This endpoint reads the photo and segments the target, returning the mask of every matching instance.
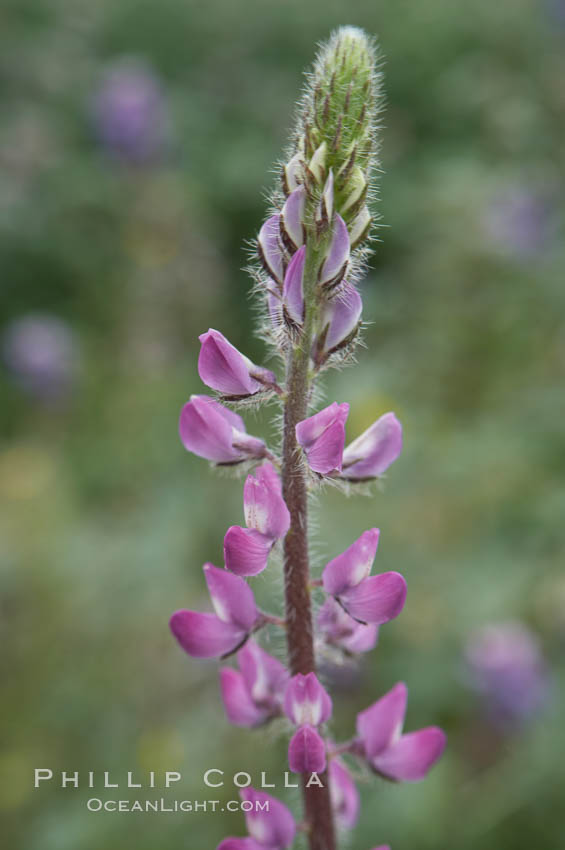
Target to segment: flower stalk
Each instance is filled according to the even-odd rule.
[[[350,491],[360,482],[377,480],[398,457],[402,447],[402,427],[392,412],[384,414],[345,448],[349,404],[334,402],[316,413],[311,409],[318,378],[323,370],[350,363],[360,330],[362,300],[357,285],[364,271],[372,217],[368,205],[373,192],[379,88],[373,44],[361,30],[349,27],[338,30],[318,54],[305,92],[298,124],[282,172],[281,188],[272,195],[275,211],[260,228],[256,248],[262,269],[255,274],[266,309],[260,333],[285,363],[284,382],[268,369],[253,363],[214,328],[200,336],[199,376],[217,396],[193,395],[180,414],[179,432],[185,448],[217,465],[249,470],[243,493],[245,526],[231,525],[224,536],[224,570],[207,563],[203,569],[214,613],[179,610],[171,617],[171,630],[182,648],[191,656],[228,662],[220,670],[221,693],[227,719],[236,726],[254,728],[285,716],[291,727],[287,766],[302,777],[304,817],[299,823],[311,850],[336,850],[340,833],[354,828],[359,812],[359,795],[345,759],[356,757],[389,781],[419,781],[440,757],[446,738],[436,726],[402,734],[408,692],[401,682],[357,716],[357,735],[346,743],[335,742],[326,734],[332,713],[332,699],[317,677],[317,654],[348,659],[375,648],[381,626],[400,615],[406,600],[406,582],[398,572],[372,573],[380,530],[368,529],[325,565],[321,577],[312,574],[309,550],[308,496],[326,479]],[[292,846],[298,827],[291,812],[279,801],[252,789],[243,789],[242,799],[269,799],[271,810],[260,815],[246,814],[248,837],[224,839],[216,850],[285,850]],[[281,459],[260,439],[248,434],[243,419],[232,407],[274,401],[282,407]],[[251,586],[254,577],[268,569],[273,550],[283,548],[284,618],[258,610]],[[262,649],[255,637],[272,628],[285,630],[288,666]],[[312,589],[325,594],[325,602],[315,611]]]

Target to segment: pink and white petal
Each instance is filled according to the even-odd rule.
[[[354,628],[349,636],[345,636],[341,641],[343,648],[352,654],[371,651],[378,643],[379,626],[375,624],[362,624],[352,620],[354,624]]]
[[[242,674],[228,667],[220,669],[220,681],[222,698],[226,715],[230,723],[239,726],[251,728],[261,725],[270,715],[269,710],[259,706],[254,702],[248,690]]]
[[[289,677],[289,673],[283,664],[264,650],[255,641],[249,640],[237,655],[238,663],[248,692],[256,703],[262,705],[280,706]]]
[[[303,183],[304,177],[303,173],[304,165],[303,158],[301,153],[296,153],[284,167],[284,183],[285,193],[288,194],[296,189],[299,185]]]
[[[342,421],[334,421],[324,432],[311,447],[305,450],[306,456],[310,467],[313,471],[323,475],[327,475],[341,471],[342,463],[343,450],[345,442],[345,427]]]
[[[339,599],[349,614],[355,619],[363,623],[369,623],[381,625],[397,617],[401,612],[405,604],[407,589],[406,582],[401,574],[391,571],[364,579],[357,585],[340,594]]]
[[[345,283],[338,294],[326,303],[323,309],[321,320],[321,327],[329,326],[324,341],[324,351],[331,352],[349,337],[357,327],[360,321],[363,307],[362,299],[357,290],[351,284]]]
[[[343,467],[342,477],[353,480],[379,477],[400,455],[402,448],[402,426],[394,414],[390,412],[383,415],[345,449],[343,459]]]
[[[404,683],[398,683],[385,695],[357,716],[357,733],[363,744],[366,757],[372,760],[398,739],[401,734],[406,710],[407,698],[407,689]]]
[[[290,318],[297,324],[301,325],[304,318],[304,303],[303,280],[306,250],[305,246],[302,246],[294,255],[288,266],[284,279],[283,290],[283,301]]]
[[[312,447],[330,425],[337,421],[345,422],[347,418],[350,406],[346,403],[340,404],[334,402],[317,413],[299,422],[296,427],[296,439],[304,450]]]
[[[380,534],[379,529],[375,528],[363,532],[361,536],[342,553],[328,563],[324,569],[322,576],[323,587],[326,593],[334,596],[338,596],[347,590],[357,585],[369,576],[376,553]]]
[[[251,576],[259,574],[266,568],[273,543],[272,539],[254,530],[237,526],[233,526],[228,529],[224,538],[224,561],[228,570],[238,576]]]
[[[415,782],[425,778],[430,769],[440,758],[445,748],[446,742],[445,732],[437,727],[428,727],[421,730],[403,735],[372,760],[373,767],[380,773],[397,781]]]
[[[241,453],[233,448],[232,441],[232,426],[217,408],[222,408],[214,400],[206,396],[192,396],[189,402],[183,406],[179,420],[179,434],[184,447],[198,456],[215,462],[222,463],[234,462],[241,458]]]
[[[298,728],[290,741],[288,751],[288,757],[290,770],[295,773],[322,773],[326,766],[326,760],[325,743],[315,728],[309,725],[305,725]]]
[[[290,846],[294,840],[296,832],[296,825],[293,815],[285,805],[273,796],[249,786],[240,790],[240,796],[243,801],[252,803],[253,807],[245,813],[246,826],[251,837],[258,842],[261,846],[270,850],[284,850]]]
[[[190,655],[197,658],[208,658],[222,656],[238,648],[246,637],[246,631],[230,623],[222,621],[215,614],[195,612],[188,610],[181,610],[174,613],[170,620],[170,627],[173,634],[182,648]]]
[[[281,212],[281,226],[294,247],[295,250],[304,244],[304,214],[306,199],[306,191],[303,185],[291,192],[284,205]]]
[[[274,540],[281,538],[286,534],[290,525],[290,515],[282,497],[280,481],[274,469],[271,464],[265,464],[255,472],[255,476],[248,476],[244,486],[244,511],[246,523],[249,527]]]
[[[329,763],[330,791],[333,809],[338,825],[344,829],[351,829],[355,827],[359,816],[360,798],[356,785],[349,771],[342,760],[334,757]]]
[[[331,715],[332,709],[332,703],[331,699],[313,672],[306,675],[299,674],[294,675],[287,686],[284,701],[284,710],[288,718],[298,726],[306,724],[316,726],[327,721]]]
[[[232,444],[234,451],[238,451],[242,459],[251,459],[249,458],[261,459],[265,457],[266,451],[265,443],[261,439],[248,434],[244,431],[240,431],[234,428],[232,430]]]
[[[262,385],[251,377],[249,371],[249,366],[253,366],[221,333],[213,329],[209,329],[207,333],[200,335],[201,348],[198,361],[198,370],[200,377],[209,387],[227,395],[247,395],[252,394],[262,389]]]
[[[276,282],[282,285],[284,277],[284,259],[283,250],[280,241],[280,215],[277,214],[270,217],[263,225],[260,230],[257,243],[259,256],[266,270]]]
[[[217,615],[224,622],[233,624],[248,633],[257,622],[258,614],[252,590],[243,578],[224,569],[220,569],[208,563],[203,568],[205,578],[213,605]]]
[[[331,241],[327,256],[322,266],[320,274],[320,283],[322,286],[333,287],[340,283],[345,273],[346,267],[350,253],[350,241],[347,227],[343,219],[337,213],[334,218],[334,223]]]

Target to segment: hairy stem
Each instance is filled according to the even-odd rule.
[[[283,495],[291,517],[290,528],[284,542],[285,600],[289,664],[292,675],[315,672],[308,542],[308,506],[307,483],[295,435],[295,425],[307,416],[310,390],[309,355],[312,343],[312,332],[316,309],[314,296],[318,266],[318,251],[309,247],[305,263],[304,284],[306,311],[304,326],[299,345],[295,346],[289,356],[286,385],[287,395],[284,411],[284,423],[282,469]],[[303,794],[310,850],[336,850],[336,844],[327,773],[320,777],[324,787],[315,786],[306,787],[306,776],[303,780]]]

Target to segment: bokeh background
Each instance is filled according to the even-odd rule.
[[[391,408],[405,424],[405,451],[374,500],[324,494],[318,512],[316,546],[318,567],[374,523],[382,529],[378,568],[402,570],[409,583],[408,603],[400,619],[382,629],[379,648],[356,669],[327,669],[336,694],[335,736],[349,736],[355,713],[402,678],[410,690],[407,729],[440,722],[450,734],[446,756],[425,782],[411,787],[364,782],[362,820],[346,847],[361,850],[386,842],[396,850],[524,850],[563,847],[564,649],[565,640],[563,371],[565,366],[563,200],[565,113],[565,4],[559,0],[481,0],[462,6],[447,0],[208,0],[3,0],[1,16],[0,196],[1,306],[0,554],[2,585],[1,807],[5,845],[13,850],[212,849],[225,834],[244,834],[242,814],[90,814],[84,804],[93,791],[31,786],[33,767],[113,773],[182,770],[183,783],[165,798],[235,798],[232,785],[206,794],[201,775],[208,766],[281,776],[285,739],[229,728],[218,697],[217,665],[185,657],[168,634],[167,616],[178,607],[207,605],[201,563],[220,562],[224,530],[242,519],[241,483],[217,476],[182,449],[176,433],[177,413],[190,393],[203,390],[196,372],[197,335],[212,325],[259,363],[264,357],[250,311],[245,242],[257,233],[300,83],[317,43],[339,24],[357,24],[378,35],[387,61],[380,239],[364,289],[365,318],[371,322],[357,369],[334,374],[327,382],[328,398],[351,401],[350,438]],[[263,597],[280,588],[276,565],[257,582]],[[262,419],[249,423],[257,433],[270,435]],[[124,790],[96,796],[132,797]],[[279,795],[294,806],[292,791]]]

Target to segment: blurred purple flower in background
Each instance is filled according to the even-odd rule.
[[[503,250],[519,257],[534,256],[542,250],[549,236],[550,214],[550,206],[547,197],[538,192],[520,187],[516,187],[500,195],[493,201],[486,215],[486,230],[492,241]]]
[[[79,363],[79,355],[76,339],[70,327],[59,318],[45,314],[29,314],[12,321],[4,330],[2,336],[2,352],[5,363],[15,382],[31,395],[39,399],[52,401],[66,396],[71,389],[77,374]]]
[[[151,68],[141,61],[133,59],[122,59],[109,68],[101,85],[94,97],[92,110],[95,130],[101,143],[111,155],[129,162],[141,164],[156,160],[165,152],[169,138],[169,114],[161,84]]]
[[[537,637],[524,625],[517,621],[484,626],[471,635],[465,653],[471,686],[482,695],[489,718],[498,725],[504,725],[523,722],[533,717],[543,709],[549,694],[549,675]]]

